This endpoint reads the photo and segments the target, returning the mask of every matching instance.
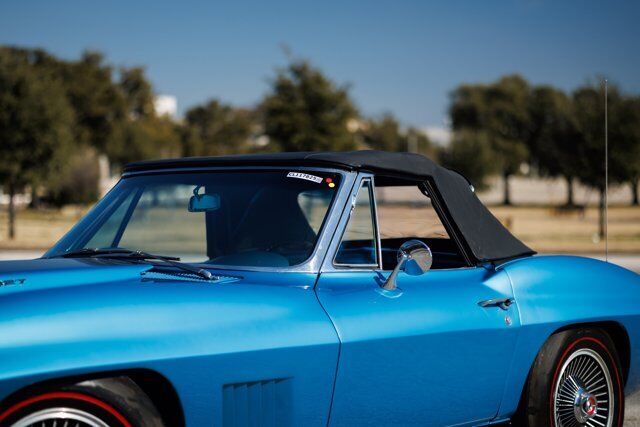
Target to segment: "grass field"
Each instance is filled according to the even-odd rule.
[[[0,212],[0,250],[7,249],[15,249],[20,250],[24,249],[35,250],[47,249],[61,237],[86,213],[87,209],[83,207],[68,207],[61,210],[50,210],[42,211],[22,210],[18,211],[16,221],[16,239],[12,241],[7,239],[7,214],[5,210]]]
[[[597,239],[598,223],[598,213],[596,208],[589,208],[582,212],[563,212],[550,207],[493,207],[491,209],[501,222],[509,227],[512,232],[537,251],[542,252],[569,253],[598,253],[604,251],[604,242]],[[76,223],[87,210],[83,207],[69,207],[59,211],[36,211],[22,210],[17,213],[17,238],[11,242],[7,238],[7,219],[5,211],[0,212],[0,250],[42,250],[49,247]],[[624,254],[640,254],[640,208],[624,207],[610,207],[609,214],[609,244],[610,252]],[[403,207],[399,209],[412,209],[409,207]]]
[[[605,247],[604,241],[598,238],[598,209],[594,207],[588,208],[583,212],[565,212],[551,207],[495,207],[491,209],[495,216],[517,236],[531,247],[540,252],[569,253],[596,253],[603,252]],[[609,249],[610,253],[631,254],[640,254],[640,207],[630,207],[618,206],[609,208]]]

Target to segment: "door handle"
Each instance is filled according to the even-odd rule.
[[[498,307],[504,310],[508,310],[510,305],[514,302],[513,298],[499,298],[497,299],[493,299],[485,300],[478,302],[479,306],[484,308],[493,307]]]

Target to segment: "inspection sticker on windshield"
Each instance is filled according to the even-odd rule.
[[[317,183],[321,183],[323,180],[323,178],[316,176],[304,173],[298,172],[288,172],[287,177],[291,178],[295,178],[302,179],[310,181]]]

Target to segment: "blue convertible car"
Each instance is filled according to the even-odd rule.
[[[39,260],[0,262],[0,426],[91,427],[223,426],[496,425],[609,427],[622,425],[625,393],[635,390],[640,382],[640,276],[615,265],[579,257],[538,255],[508,232],[481,203],[464,177],[416,154],[364,151],[344,153],[291,153],[152,161],[128,165],[119,183],[88,215]]]

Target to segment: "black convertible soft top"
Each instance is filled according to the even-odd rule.
[[[351,152],[304,152],[259,154],[155,160],[132,163],[125,167],[125,173],[166,169],[206,167],[245,166],[307,166],[330,167],[349,170],[361,170],[393,176],[431,180],[444,205],[443,209],[453,222],[452,226],[456,228],[477,261],[482,262],[499,261],[536,253],[510,233],[491,213],[482,203],[472,190],[468,181],[458,173],[440,166],[431,160],[421,155],[412,153],[397,153],[377,151],[353,151]]]

